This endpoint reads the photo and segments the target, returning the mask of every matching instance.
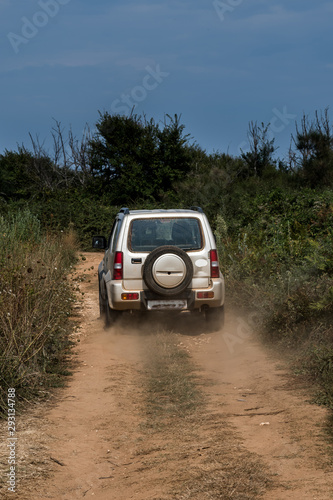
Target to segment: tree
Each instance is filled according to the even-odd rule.
[[[160,165],[159,170],[159,189],[165,193],[173,189],[174,183],[181,179],[189,172],[192,154],[191,149],[188,145],[189,135],[183,135],[185,126],[180,123],[180,118],[176,113],[173,117],[166,115],[164,122],[164,129],[157,129],[158,145],[158,157]]]
[[[111,203],[128,203],[142,197],[150,197],[155,191],[156,176],[154,172],[157,163],[156,154],[156,127],[152,120],[148,123],[140,117],[133,115],[129,116],[111,115],[107,112],[100,114],[100,119],[96,126],[98,131],[90,143],[90,152],[91,172],[93,180],[91,187],[101,195],[107,193],[111,198]]]
[[[23,147],[19,147],[17,152],[5,150],[4,154],[0,156],[0,195],[7,199],[14,199],[27,198],[32,195],[38,180],[33,172],[33,155]]]
[[[275,164],[273,157],[273,153],[275,152],[274,139],[269,139],[268,134],[269,124],[265,126],[263,122],[260,127],[256,122],[251,121],[249,124],[248,135],[250,149],[247,153],[241,152],[241,157],[247,166],[248,176],[261,177],[266,168]]]
[[[96,126],[98,131],[95,137],[90,141],[90,153],[91,169],[93,180],[92,187],[100,194],[107,193],[110,197],[110,202],[116,204],[133,203],[139,200],[161,200],[165,192],[171,189],[174,181],[180,178],[189,168],[189,156],[187,148],[187,136],[183,136],[184,126],[180,124],[177,114],[173,119],[167,115],[162,131],[152,119],[148,121],[145,116],[129,115],[131,116],[114,115],[104,112]]]
[[[332,185],[333,181],[333,138],[328,113],[328,109],[326,109],[323,114],[319,115],[316,110],[314,121],[310,121],[308,117],[304,114],[299,127],[296,123],[296,137],[292,136],[292,141],[296,148],[294,152],[291,146],[289,154],[291,162],[292,168],[306,184],[312,187]]]
[[[233,197],[234,187],[239,181],[239,177],[244,169],[244,164],[241,159],[232,157],[224,153],[216,153],[208,154],[197,145],[188,149],[191,156],[191,170],[174,185],[179,199],[184,206],[199,205],[205,210],[209,217],[215,218],[216,213],[221,211],[225,212],[226,205],[230,205],[230,201]]]

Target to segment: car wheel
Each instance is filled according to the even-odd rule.
[[[111,309],[108,303],[106,303],[105,325],[106,327],[110,327],[114,325],[115,323],[120,317],[122,313],[122,312],[117,310]]]
[[[105,301],[102,296],[101,290],[101,286],[99,282],[99,304],[100,318],[104,318],[106,313],[106,305]]]
[[[193,265],[191,260],[185,251],[177,247],[166,245],[154,249],[148,256],[145,261],[143,269],[143,279],[149,289],[157,294],[170,297],[178,294],[184,291],[190,286],[193,276]]]
[[[217,331],[223,329],[224,325],[224,319],[225,315],[224,306],[220,306],[222,307],[211,308],[207,308],[205,311],[205,316],[206,322],[209,327],[212,331]]]

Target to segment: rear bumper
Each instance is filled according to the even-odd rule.
[[[163,304],[165,304],[165,310],[170,310],[172,307],[172,301],[179,301],[179,305],[174,302],[176,308],[189,311],[198,310],[214,307],[221,307],[224,303],[224,283],[223,279],[213,279],[209,288],[201,289],[187,290],[175,296],[167,297],[155,294],[149,290],[132,290],[124,289],[121,281],[111,281],[106,284],[108,295],[109,304],[112,309],[119,310],[138,310],[147,311],[151,309],[152,301],[158,301],[158,309],[163,310]],[[139,295],[138,300],[123,300],[122,294],[131,292]],[[197,293],[213,294],[213,298],[199,298]]]

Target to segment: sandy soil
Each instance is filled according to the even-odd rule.
[[[208,470],[206,449],[215,447],[214,426],[226,424],[230,430],[230,447],[241,447],[250,452],[268,472],[272,480],[269,488],[262,489],[258,497],[269,500],[312,499],[325,500],[333,497],[332,451],[328,450],[327,440],[323,428],[328,411],[309,403],[306,388],[298,386],[281,359],[264,349],[251,332],[251,317],[243,318],[229,312],[224,332],[208,333],[193,319],[183,318],[173,326],[179,346],[190,354],[208,401],[206,410],[210,426],[204,424],[188,435],[181,448],[171,427],[169,433],[148,432],[143,427],[144,388],[142,384],[143,343],[142,330],[134,323],[105,331],[99,316],[96,274],[101,255],[86,253],[86,260],[80,263],[78,271],[86,277],[81,286],[84,296],[80,309],[81,327],[77,333],[77,366],[66,388],[57,390],[48,402],[32,406],[18,419],[18,451],[20,466],[17,471],[17,493],[7,493],[4,487],[0,492],[1,498],[17,498],[21,500],[94,498],[104,500],[155,500],[173,498],[169,487],[176,481],[181,482],[185,471],[200,466]],[[225,495],[188,496],[184,494],[176,498],[248,498],[229,493]],[[6,462],[6,450],[1,448],[2,473]],[[5,437],[5,428],[1,432]]]

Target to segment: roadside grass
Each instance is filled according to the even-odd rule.
[[[162,468],[166,462],[172,477],[164,494],[161,498],[177,500],[229,499],[255,500],[273,485],[272,477],[256,455],[249,452],[243,447],[239,438],[232,427],[226,420],[222,412],[216,412],[216,408],[210,408],[209,396],[205,394],[206,380],[201,379],[199,370],[193,363],[189,355],[181,345],[179,336],[171,331],[165,331],[147,336],[144,346],[145,352],[145,368],[143,374],[143,392],[145,396],[145,406],[143,410],[145,420],[141,427],[143,432],[147,437],[147,450],[142,447],[140,454],[149,454],[149,467]]]
[[[326,421],[325,431],[327,436],[328,436],[328,448],[327,446],[328,453],[331,458],[331,465],[333,465],[333,413],[331,413],[328,417]]]
[[[215,232],[221,263],[221,267],[225,275],[229,302],[237,307],[241,304],[246,304],[249,310],[254,311],[257,319],[257,329],[265,343],[276,347],[280,353],[286,353],[293,367],[299,376],[305,376],[319,389],[315,399],[317,403],[333,409],[333,332],[332,328],[333,310],[333,203],[332,190],[327,190],[320,193],[312,190],[304,190],[296,196],[276,190],[260,195],[253,199],[241,216],[245,219],[225,221],[219,214],[216,219]]]
[[[77,243],[72,229],[58,235],[52,235],[43,233],[38,219],[27,210],[4,217],[0,217],[0,392],[0,416],[6,416],[8,388],[15,388],[18,408],[22,402],[41,394],[46,387],[62,385],[63,376],[70,373],[66,362],[71,344],[69,336],[73,328],[70,318],[74,296],[73,290],[67,278],[69,272],[76,259]]]

